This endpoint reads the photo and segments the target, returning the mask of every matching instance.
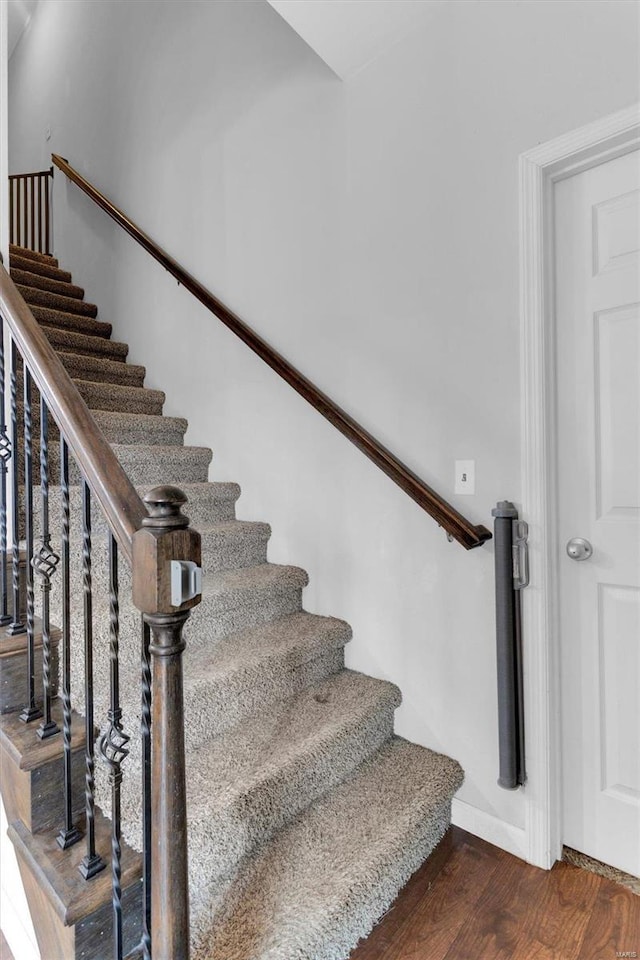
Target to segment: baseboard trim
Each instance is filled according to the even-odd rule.
[[[527,860],[528,844],[525,830],[508,823],[488,813],[461,800],[454,798],[452,802],[452,824],[524,860]]]

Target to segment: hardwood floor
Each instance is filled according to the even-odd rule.
[[[351,960],[617,960],[623,956],[640,959],[640,898],[630,890],[607,879],[560,861],[548,872],[534,868],[454,826],[425,865],[409,881],[394,904],[366,941],[362,942],[351,955]],[[0,960],[13,959],[0,931]]]
[[[640,896],[607,879],[560,861],[549,871],[540,870],[459,829],[454,827],[424,866],[410,880],[394,904],[369,937],[354,950],[350,960],[614,960],[622,956],[640,958]]]
[[[7,943],[2,930],[0,930],[0,960],[14,960],[13,955]]]

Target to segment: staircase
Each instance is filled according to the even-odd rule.
[[[164,393],[144,387],[145,368],[127,363],[128,345],[111,340],[111,328],[53,257],[12,246],[9,273],[140,495],[159,483],[175,483],[187,494],[189,518],[202,537],[202,600],[185,627],[184,691],[191,956],[198,960],[345,960],[360,938],[367,935],[409,877],[440,841],[449,826],[451,798],[463,780],[456,762],[395,736],[392,725],[401,694],[393,684],[344,669],[344,648],[352,633],[344,621],[304,612],[302,592],[309,579],[302,569],[267,562],[269,525],[236,519],[237,484],[208,481],[211,450],[185,445],[186,419],[162,416]],[[110,938],[111,878],[107,869],[88,882],[79,876],[80,845],[61,851],[50,837],[62,820],[61,735],[42,740],[15,719],[16,698],[6,695],[0,735],[3,794],[44,960],[114,956]],[[143,757],[134,737],[123,765],[122,809],[125,952],[139,944],[140,875],[143,825],[139,794]],[[129,598],[130,571],[122,563],[120,603],[121,701],[125,730],[131,735],[139,721],[139,613]],[[109,617],[102,614],[94,620],[95,719],[100,726],[109,710]],[[85,706],[82,672],[81,590],[71,591],[71,685],[73,706],[82,716]],[[96,767],[97,847],[107,863],[110,855],[111,789],[104,764]],[[74,814],[82,816],[83,742],[76,732],[73,747]],[[93,571],[94,609],[108,610],[108,569],[97,562]],[[80,473],[71,465],[71,516],[80,517]],[[60,493],[53,486],[50,495],[54,549],[59,531]],[[25,654],[13,640],[12,682],[22,682]],[[53,578],[52,622],[59,625],[61,599]],[[82,577],[80,550],[71,555],[72,584]],[[107,541],[107,526],[96,517],[93,545]],[[59,477],[58,445],[51,443],[51,478]],[[6,688],[6,658],[0,661],[0,689]]]

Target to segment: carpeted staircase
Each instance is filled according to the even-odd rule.
[[[200,960],[343,960],[386,910],[410,875],[430,853],[449,826],[451,798],[462,782],[462,771],[456,762],[393,735],[393,717],[401,695],[395,685],[344,669],[344,648],[352,633],[344,621],[305,613],[301,594],[308,581],[303,569],[267,563],[268,524],[236,520],[237,484],[207,482],[211,451],[184,445],[185,419],[162,417],[164,393],[143,387],[145,368],[127,364],[127,345],[110,340],[111,326],[97,319],[97,309],[53,258],[12,247],[10,272],[133,482],[143,491],[158,483],[177,483],[189,497],[187,512],[202,535],[204,581],[202,600],[185,629],[185,715],[193,956]],[[121,571],[121,646],[125,727],[132,734],[139,717],[139,616],[128,600],[127,569]],[[95,629],[96,717],[105,717],[107,707],[108,629],[106,572],[97,561],[94,570],[94,609],[104,611]],[[123,829],[127,842],[140,849],[139,757],[133,736],[131,754],[124,764]],[[97,801],[109,813],[109,790],[98,764]],[[82,711],[82,677],[74,672],[74,706]],[[72,490],[73,523],[80,524],[79,487]],[[105,536],[104,524],[95,516],[94,542]],[[52,468],[55,474],[56,444],[51,444]],[[56,492],[52,490],[52,514],[56,514]]]

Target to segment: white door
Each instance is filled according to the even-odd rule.
[[[564,844],[635,875],[640,875],[640,165],[637,150],[562,181],[555,185],[555,242],[558,415],[559,560]],[[571,559],[565,547],[573,537],[588,541],[594,551],[588,559]],[[578,542],[573,553],[579,557],[586,549]]]

